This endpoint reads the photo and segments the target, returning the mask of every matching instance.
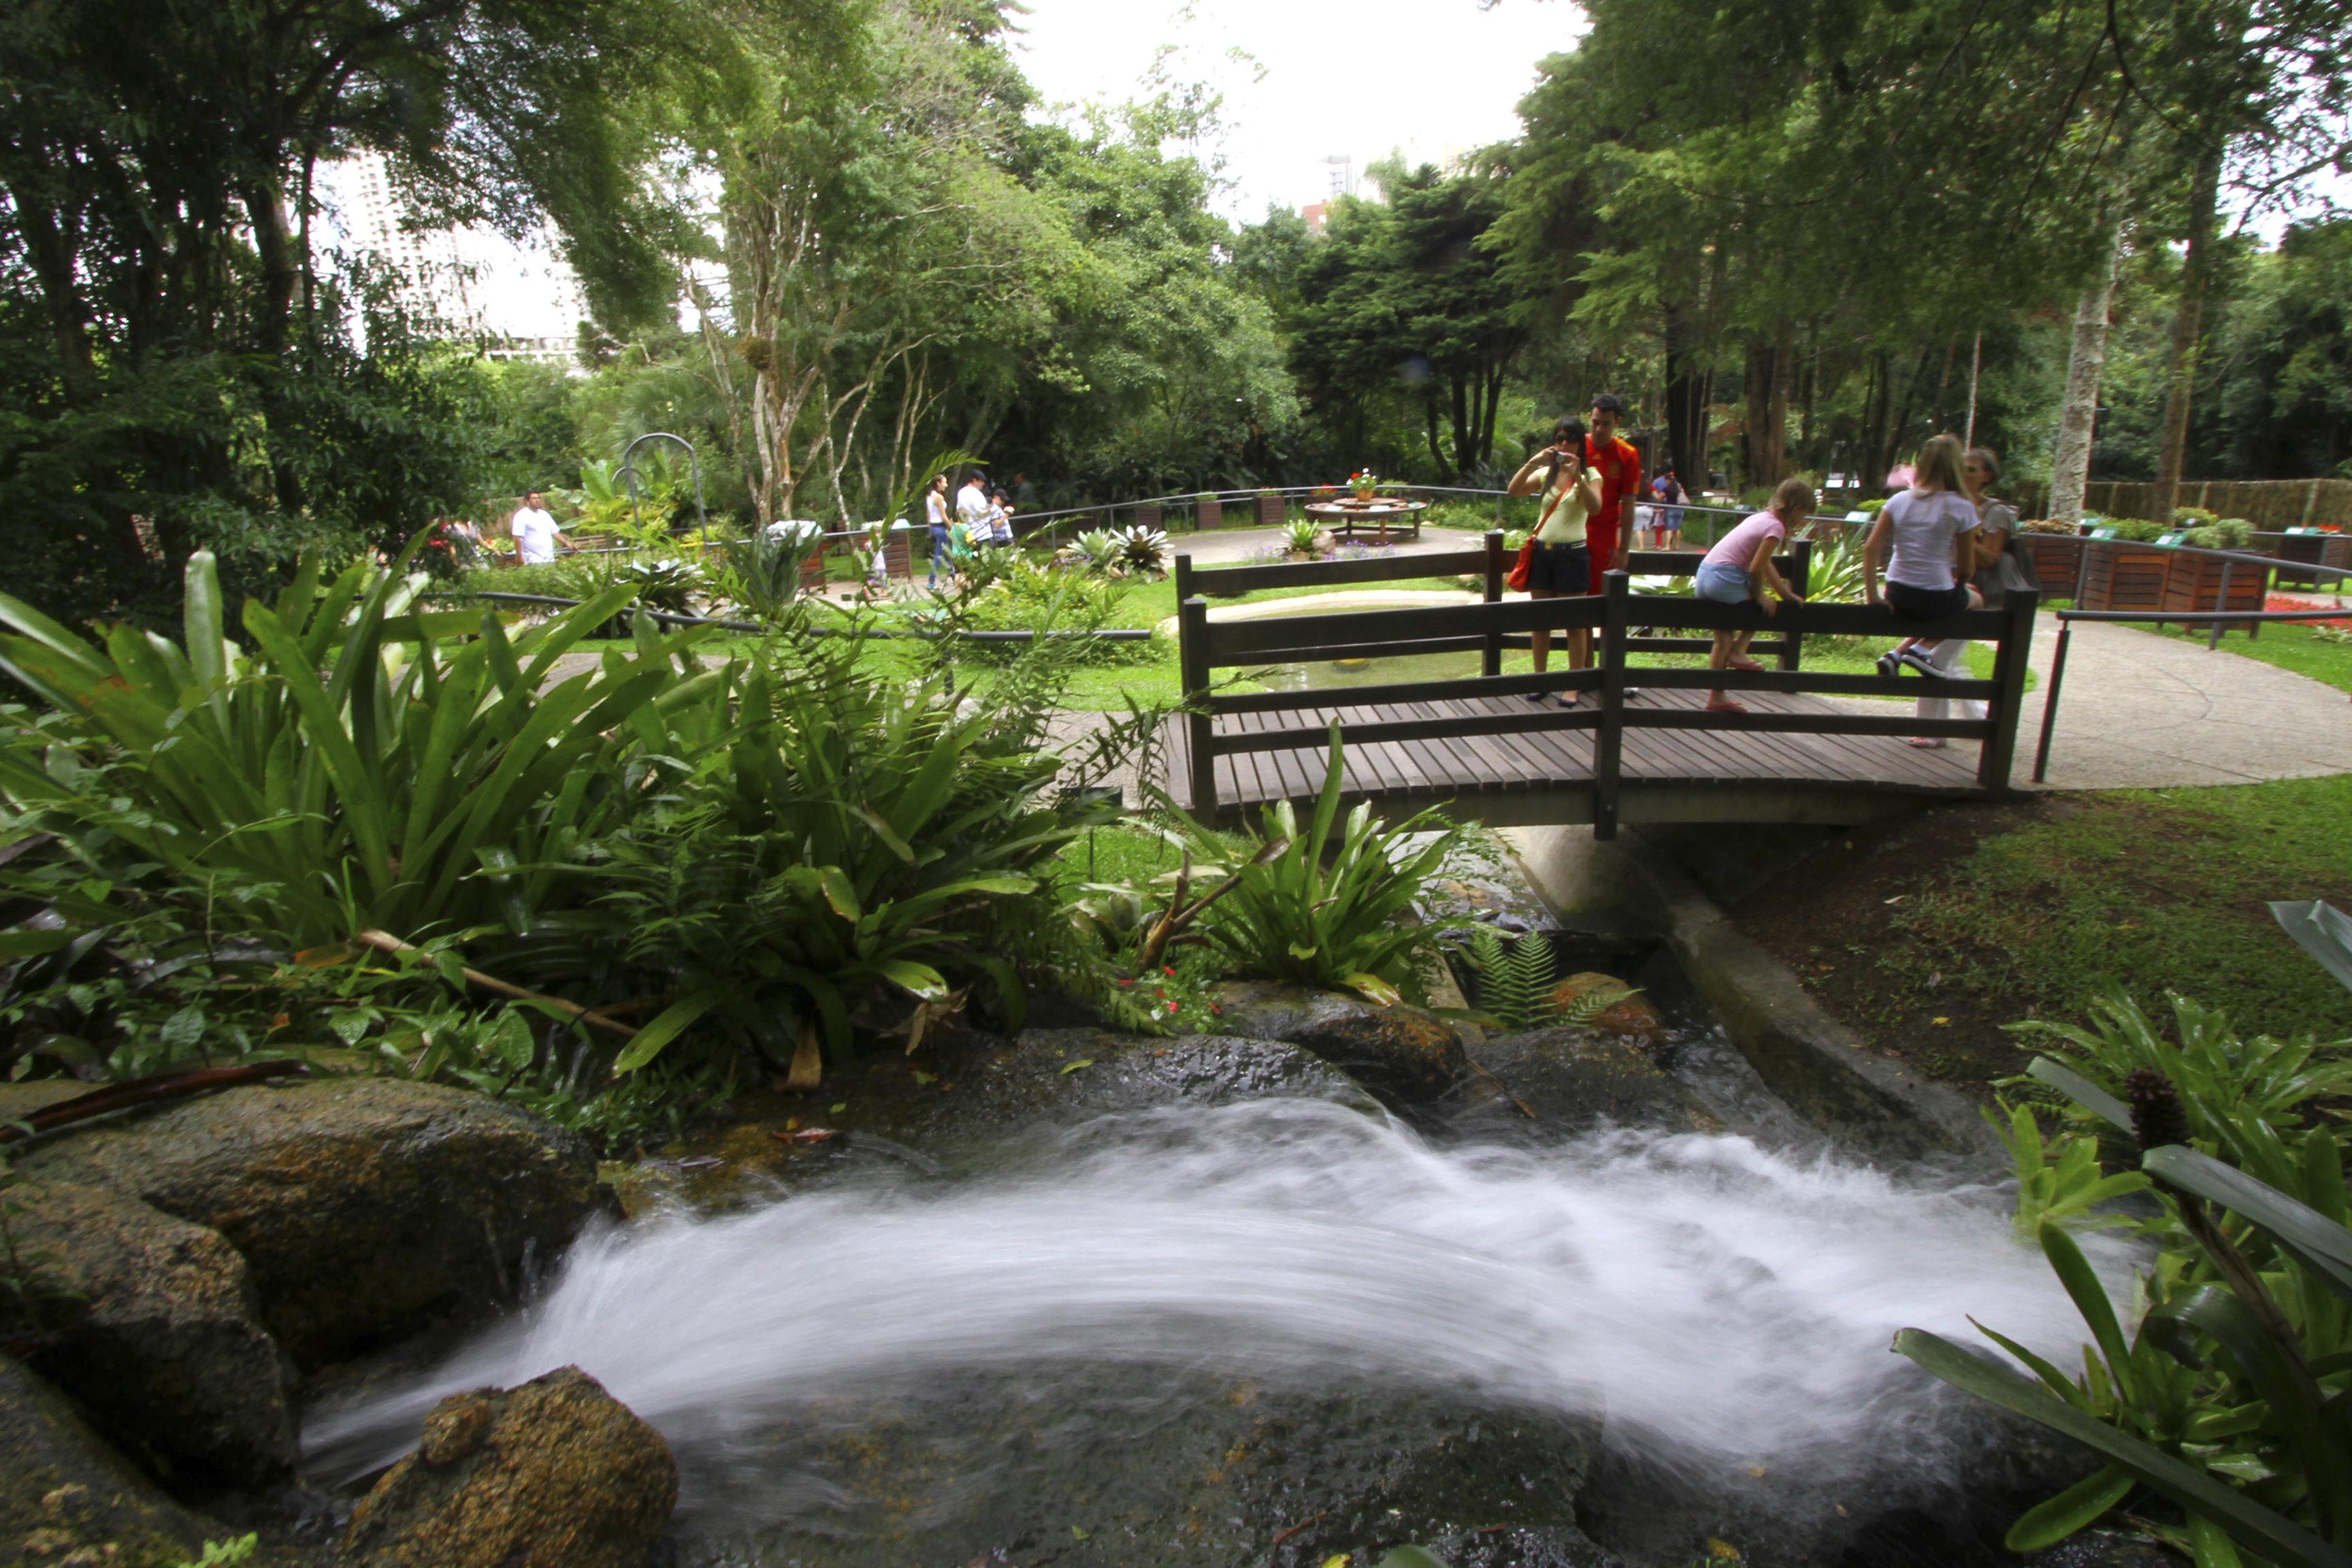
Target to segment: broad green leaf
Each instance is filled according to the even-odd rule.
[[[1396,989],[1379,976],[1367,973],[1358,972],[1345,976],[1340,984],[1357,991],[1380,1005],[1390,1006],[1400,1005],[1404,1000]]]
[[[2352,1300],[2352,1229],[2268,1184],[2196,1151],[2176,1144],[2147,1151],[2141,1164],[2147,1173],[2176,1187],[2223,1205],[2258,1226],[2334,1290]]]
[[[889,981],[925,1000],[939,1000],[947,994],[949,988],[940,973],[929,965],[905,960],[885,960],[875,966],[877,972]]]
[[[2066,1095],[2071,1100],[2124,1131],[2132,1131],[2132,1121],[2128,1105],[2065,1067],[2047,1057],[2036,1057],[2027,1068],[2028,1075]]]
[[[632,1037],[613,1066],[615,1074],[635,1071],[650,1062],[674,1039],[731,994],[734,987],[726,984],[715,984],[699,988],[666,1009]]]
[[[2022,1514],[2009,1530],[2003,1541],[2008,1549],[2020,1553],[2040,1551],[2059,1542],[2098,1520],[2124,1500],[2137,1484],[2132,1475],[2109,1465]]]
[[[2285,1517],[2152,1446],[2072,1407],[2032,1383],[1927,1331],[1906,1329],[1896,1333],[1893,1348],[1943,1381],[2084,1443],[2113,1465],[2194,1513],[2201,1513],[2222,1524],[2236,1540],[2281,1563],[2302,1568],[2352,1568],[2352,1558]]]
[[[2352,989],[2352,919],[2324,901],[2273,901],[2268,906],[2275,921],[2298,945],[2347,989]]]
[[[833,866],[818,868],[817,878],[825,900],[836,914],[845,920],[854,922],[860,919],[860,906],[854,888],[840,868]]]
[[[483,1039],[486,1049],[518,1073],[530,1067],[536,1054],[536,1042],[530,1023],[519,1010],[503,1009]]]

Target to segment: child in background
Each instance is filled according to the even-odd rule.
[[[1715,544],[1698,566],[1695,585],[1698,598],[1732,605],[1753,600],[1768,616],[1776,613],[1780,602],[1803,602],[1779,574],[1772,556],[1811,511],[1817,500],[1811,488],[1801,479],[1785,479],[1775,491],[1769,510],[1748,516]],[[1763,667],[1747,654],[1755,630],[1717,630],[1709,663],[1712,669],[1761,670]],[[1743,713],[1748,709],[1719,689],[1710,691],[1706,710]],[[1764,597],[1768,588],[1774,598]]]

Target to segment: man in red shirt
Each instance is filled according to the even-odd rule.
[[[1638,451],[1617,434],[1623,418],[1623,403],[1614,394],[1601,393],[1592,400],[1586,443],[1586,463],[1600,477],[1603,505],[1587,521],[1591,592],[1597,595],[1603,591],[1605,573],[1624,567],[1633,531],[1634,499],[1642,493],[1643,479]]]

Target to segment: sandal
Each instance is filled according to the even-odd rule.
[[[1907,742],[1911,747],[1925,750],[1947,749],[1948,742],[1944,737],[1914,737],[1908,739]]]
[[[1734,700],[1726,697],[1708,700],[1704,706],[1704,710],[1708,711],[1738,713],[1745,713],[1748,710],[1745,705]]]
[[[1727,662],[1727,668],[1748,672],[1765,672],[1766,667],[1762,663],[1748,656],[1732,656]]]

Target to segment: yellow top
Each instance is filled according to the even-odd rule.
[[[1590,466],[1584,466],[1578,480],[1570,483],[1568,467],[1564,464],[1550,488],[1546,490],[1538,514],[1543,520],[1536,537],[1545,544],[1574,544],[1585,542],[1589,517],[1601,507],[1601,496],[1596,474]]]

